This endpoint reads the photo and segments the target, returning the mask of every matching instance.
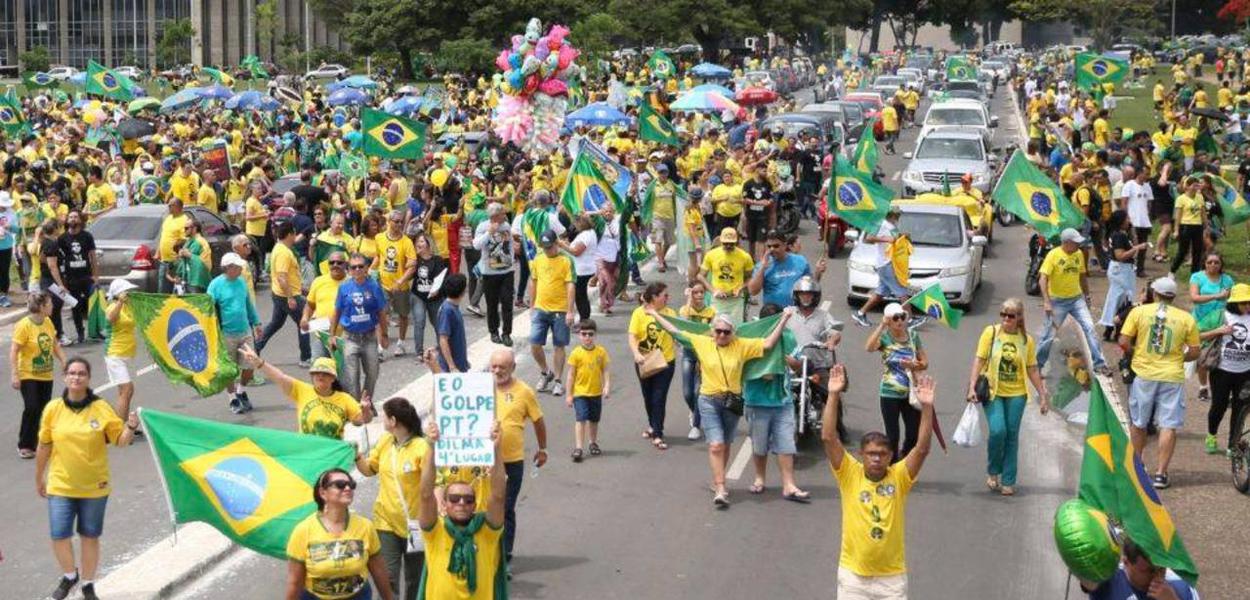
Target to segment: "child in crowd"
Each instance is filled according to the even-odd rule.
[[[602,454],[597,442],[597,435],[603,401],[609,399],[610,389],[609,356],[605,348],[594,343],[598,327],[592,319],[583,319],[579,325],[580,344],[570,353],[567,361],[566,378],[566,405],[575,409],[575,448],[572,453],[572,461],[579,464],[584,457],[583,444],[589,438],[589,454],[596,456]]]

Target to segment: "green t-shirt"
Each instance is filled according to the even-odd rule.
[[[911,374],[900,366],[902,360],[915,360],[922,346],[919,336],[914,332],[909,332],[909,339],[895,340],[888,331],[884,331],[880,336],[878,348],[881,352],[883,363],[883,372],[879,392],[880,397],[899,398],[907,398],[910,392]]]

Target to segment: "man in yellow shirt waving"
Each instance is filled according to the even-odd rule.
[[[1040,271],[1040,287],[1046,319],[1042,338],[1037,347],[1037,364],[1045,365],[1052,345],[1060,327],[1068,316],[1072,317],[1081,329],[1088,343],[1095,370],[1102,372],[1108,370],[1088,307],[1089,299],[1086,256],[1080,249],[1087,239],[1074,229],[1068,228],[1060,232],[1061,245],[1051,250],[1044,259]]]

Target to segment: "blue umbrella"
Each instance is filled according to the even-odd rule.
[[[719,84],[705,83],[691,88],[690,92],[712,92],[717,93],[727,98],[731,99],[734,97],[734,93],[728,88]]]
[[[361,105],[369,102],[369,96],[365,93],[359,90],[351,88],[341,88],[334,92],[327,98],[327,102],[330,106]]]
[[[378,83],[375,81],[364,75],[355,75],[348,77],[338,83],[342,86],[358,89],[373,89],[378,87]]]
[[[224,105],[226,109],[235,110],[253,110],[262,109],[265,105],[267,100],[276,105],[277,101],[257,91],[250,90],[237,93],[227,99]]]
[[[594,127],[607,127],[617,125],[631,125],[632,118],[605,102],[590,104],[567,115],[566,124],[571,127],[589,126]]]
[[[190,87],[182,90],[166,98],[161,104],[161,112],[169,112],[183,110],[192,106],[201,101],[201,97],[202,88]]]
[[[70,76],[68,80],[70,83],[79,87],[85,87],[87,75],[86,72],[78,72],[71,76]]]
[[[419,110],[424,103],[424,98],[416,96],[403,96],[391,102],[385,109],[385,112],[392,115],[408,115]]]
[[[209,87],[199,89],[199,95],[201,99],[218,100],[227,100],[233,96],[235,92],[224,86],[219,84],[215,84]]]
[[[691,73],[698,77],[710,79],[726,79],[732,77],[732,71],[722,66],[704,62],[697,65],[691,69]]]

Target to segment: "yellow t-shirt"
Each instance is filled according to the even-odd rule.
[[[428,442],[423,438],[412,436],[401,445],[396,445],[394,436],[388,433],[383,435],[376,446],[370,450],[367,461],[371,470],[377,474],[379,488],[373,511],[373,517],[377,531],[386,531],[403,538],[407,538],[408,532],[407,521],[419,516],[421,469],[425,455],[430,449]],[[404,515],[403,504],[407,506],[408,516]],[[399,501],[402,488],[403,503]]]
[[[109,465],[106,445],[117,441],[122,434],[124,423],[106,401],[98,398],[79,411],[70,410],[61,398],[55,398],[46,406],[41,416],[38,440],[40,444],[51,444],[52,448],[48,470],[46,490],[48,494],[73,498],[98,498],[108,496],[111,491]]]
[[[18,360],[17,371],[19,380],[53,381],[54,358],[53,350],[56,342],[55,330],[51,320],[45,317],[41,323],[35,324],[29,315],[19,321],[13,332],[12,343],[18,346]]]
[[[577,397],[590,396],[601,396],[603,392],[603,375],[606,371],[609,363],[608,351],[603,346],[597,345],[588,350],[584,345],[579,344],[569,355],[567,361],[569,366],[575,368],[572,389],[572,394]]]
[[[442,600],[492,600],[496,598],[494,586],[503,558],[500,551],[503,527],[495,527],[485,522],[474,536],[477,580],[474,593],[470,593],[467,582],[448,570],[451,552],[455,541],[446,530],[443,519],[438,519],[431,529],[422,531],[426,554],[425,598]]]
[[[534,392],[527,384],[514,379],[512,385],[506,388],[496,388],[495,396],[497,405],[496,414],[501,430],[501,437],[499,448],[503,463],[522,461],[525,457],[524,430],[525,420],[535,422],[543,418],[543,414]]]
[[[708,271],[709,282],[716,291],[733,293],[739,291],[754,269],[754,261],[748,253],[740,248],[735,248],[731,253],[727,253],[723,246],[719,245],[706,253],[700,269]]]
[[[323,318],[328,319],[332,318],[339,288],[346,279],[336,280],[329,274],[316,277],[311,284],[307,300],[314,306],[313,318],[319,319]]]
[[[881,116],[883,132],[895,132],[899,131],[899,119],[896,109],[891,105],[886,105],[881,111],[880,116]]]
[[[304,563],[306,571],[304,586],[306,590],[318,598],[326,600],[344,599],[352,597],[369,584],[368,560],[380,551],[380,541],[376,530],[369,519],[350,511],[345,531],[338,535],[331,534],[321,521],[319,513],[314,512],[298,524],[291,532],[286,550],[289,559]]]
[[[715,316],[715,310],[710,306],[705,306],[701,309],[696,309],[688,305],[684,305],[678,309],[678,316],[684,319],[700,323],[710,323],[711,319]]]
[[[1209,105],[1208,95],[1205,90],[1199,88],[1194,94],[1193,98],[1194,106],[1197,108],[1207,108]]]
[[[176,243],[185,239],[185,227],[188,217],[185,212],[177,216],[168,215],[162,220],[159,248],[159,259],[163,262],[173,262],[178,256],[173,248]]]
[[[409,264],[416,259],[416,251],[411,239],[401,234],[399,241],[392,241],[386,232],[378,234],[374,239],[377,247],[377,255],[380,259],[379,264],[380,282],[382,287],[388,291],[392,290],[403,275]]]
[[[265,209],[262,203],[254,195],[245,200],[245,231],[247,235],[257,237],[264,236],[267,221],[267,217],[263,214]],[[249,214],[254,216],[250,217],[246,217]]]
[[[667,184],[661,185],[657,181],[653,189],[654,196],[653,205],[653,214],[654,218],[675,219],[675,208],[676,184],[670,180]]]
[[[701,211],[697,205],[692,204],[687,207],[684,216],[684,226],[691,238],[696,243],[703,243],[705,234],[705,224]]]
[[[135,324],[129,305],[124,305],[119,312],[117,320],[110,325],[105,355],[113,357],[126,358],[134,358],[136,351]],[[113,302],[107,307],[110,312],[117,303]]]
[[[335,439],[341,439],[344,426],[349,422],[357,418],[361,413],[360,404],[347,392],[333,392],[328,396],[320,396],[313,386],[306,382],[295,380],[287,397],[296,403],[298,424],[300,433],[309,434]]]
[[[667,363],[675,360],[675,350],[673,337],[659,325],[654,318],[647,314],[644,308],[640,306],[634,309],[629,322],[628,330],[639,342],[639,352],[644,356],[659,347]],[[659,311],[662,316],[671,317],[676,315],[672,308],[666,307]]]
[[[1205,205],[1203,198],[1200,196],[1195,197],[1187,194],[1181,194],[1176,197],[1174,206],[1179,215],[1179,225],[1202,225],[1202,215]]]
[[[1109,126],[1107,120],[1102,118],[1097,118],[1093,124],[1094,140],[1096,145],[1100,147],[1106,147],[1109,134]]]
[[[1217,104],[1218,108],[1223,109],[1232,106],[1234,94],[1230,88],[1220,88],[1217,93]]]
[[[214,188],[206,184],[200,186],[196,196],[196,203],[200,206],[214,213],[218,212],[218,197]]]
[[[1034,337],[1022,335],[1021,332],[1011,333],[1004,332],[1000,326],[992,325],[984,329],[978,341],[976,356],[987,362],[986,374],[991,386],[991,393],[996,397],[1014,397],[1027,395],[1027,369],[1037,366]]]
[[[96,213],[113,208],[116,204],[116,194],[110,185],[106,183],[88,185],[86,192],[86,202],[85,207],[87,212]],[[89,223],[94,218],[88,218]]]
[[[530,263],[531,275],[535,281],[535,295],[534,308],[548,312],[565,312],[569,311],[567,286],[574,281],[572,261],[568,256],[562,253],[550,258],[545,253],[541,253]]]
[[[737,184],[731,185],[722,183],[714,188],[712,195],[712,199],[715,206],[715,210],[717,214],[723,217],[736,217],[742,213],[742,199],[743,195],[742,186]]]
[[[914,482],[903,460],[890,466],[882,480],[873,482],[865,474],[863,465],[848,452],[844,452],[840,469],[833,470],[840,491],[842,512],[842,538],[839,565],[862,577],[890,576],[906,573],[905,546],[905,525],[906,499]]]
[[[1040,273],[1049,277],[1048,294],[1053,299],[1067,299],[1082,296],[1080,281],[1081,276],[1087,269],[1083,254],[1078,250],[1070,254],[1061,247],[1056,247],[1047,254],[1040,268]]]
[[[1189,158],[1195,156],[1195,144],[1197,136],[1197,129],[1193,126],[1186,128],[1174,127],[1172,132],[1173,136],[1178,136],[1182,137],[1181,146],[1182,153],[1185,158]]]
[[[193,173],[185,177],[175,172],[168,180],[170,188],[169,196],[180,200],[186,205],[190,204],[193,193],[199,186],[199,176]]]
[[[1134,339],[1134,352],[1132,360],[1132,369],[1138,376],[1148,380],[1179,383],[1185,381],[1184,362],[1184,348],[1199,345],[1199,336],[1197,324],[1191,313],[1172,306],[1167,306],[1163,318],[1163,327],[1156,331],[1155,327],[1162,304],[1152,303],[1139,306],[1131,310],[1121,329],[1121,334]]]
[[[284,298],[300,295],[302,284],[299,263],[292,250],[284,244],[279,243],[274,246],[271,257],[270,276],[273,295]]]
[[[704,335],[688,335],[687,339],[700,359],[701,384],[699,394],[710,396],[726,392],[742,394],[742,376],[745,362],[764,355],[764,340],[756,338],[735,338],[733,342],[723,347],[718,346],[712,337]]]

